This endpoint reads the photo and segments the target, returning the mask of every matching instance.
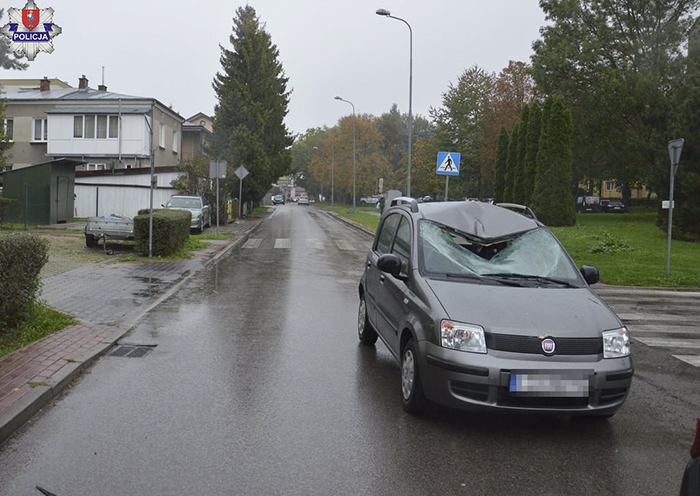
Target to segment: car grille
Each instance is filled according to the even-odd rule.
[[[584,407],[589,404],[589,397],[564,397],[542,396],[516,396],[509,393],[507,388],[502,387],[498,389],[497,402],[498,406],[506,406],[528,408],[571,408]]]
[[[542,340],[535,336],[526,336],[486,333],[486,344],[488,349],[517,353],[540,354],[545,354],[542,348]],[[556,347],[554,355],[592,355],[601,354],[603,350],[602,338],[564,338],[550,337],[556,342]]]
[[[451,381],[450,386],[453,394],[482,402],[486,402],[488,399],[489,386],[486,384],[479,384],[456,381]]]

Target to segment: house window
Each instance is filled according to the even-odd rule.
[[[8,119],[4,119],[4,132],[7,140],[11,142],[12,140],[13,142],[14,132],[14,125],[13,120],[14,119],[10,118]]]
[[[97,139],[107,139],[107,128],[108,120],[107,115],[98,115],[97,118],[97,136],[96,134]]]
[[[606,192],[612,192],[614,189],[614,182],[610,181],[607,181],[605,185]]]
[[[119,117],[115,115],[111,115],[113,116],[109,116],[109,138],[118,138],[119,134]]]
[[[165,126],[161,122],[160,127],[159,146],[161,148],[165,148]]]
[[[205,122],[204,120],[200,120],[200,126],[205,126]]]
[[[33,125],[32,142],[44,142],[48,141],[48,132],[47,119],[33,119]]]
[[[178,153],[179,150],[178,149],[179,134],[177,131],[173,131],[173,152]]]
[[[83,138],[83,124],[84,120],[83,116],[74,116],[74,124],[73,137],[76,138]]]
[[[84,138],[95,139],[95,115],[85,115],[84,118]]]

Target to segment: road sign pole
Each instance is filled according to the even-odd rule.
[[[449,181],[449,176],[446,176],[445,193],[445,197],[444,201],[448,201],[448,197]]]
[[[667,239],[666,277],[670,277],[670,261],[672,238],[672,224],[674,200],[674,178],[678,165],[684,141],[684,139],[671,140],[668,144],[668,148],[671,161],[670,174],[669,210],[668,216]]]
[[[220,210],[219,189],[219,177],[217,173],[216,184],[217,193],[216,198],[217,206],[216,210],[217,220],[217,228],[216,233],[218,236],[219,232],[219,224]]]

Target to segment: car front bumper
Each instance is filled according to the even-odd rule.
[[[420,368],[423,387],[426,395],[432,401],[450,407],[478,411],[530,414],[584,415],[612,415],[623,405],[629,391],[633,374],[632,358],[604,359],[596,355],[547,357],[543,355],[531,355],[491,350],[486,354],[477,354],[447,349],[423,340],[420,344]],[[511,380],[514,374],[557,380],[572,378],[585,378],[587,391],[572,394],[542,391],[511,392]]]

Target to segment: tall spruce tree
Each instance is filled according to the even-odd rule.
[[[534,194],[535,184],[537,156],[541,127],[542,111],[540,105],[535,101],[529,106],[528,123],[525,140],[526,144],[526,148],[524,160],[524,177],[522,185],[523,196],[522,200],[524,205],[530,205]]]
[[[217,73],[213,83],[218,102],[215,108],[214,130],[210,146],[214,155],[229,162],[229,177],[235,177],[227,183],[232,196],[238,196],[238,180],[231,172],[243,164],[251,173],[243,182],[243,201],[258,200],[270,189],[270,184],[291,171],[291,160],[290,147],[293,140],[283,121],[288,111],[289,95],[286,78],[279,57],[279,52],[251,5],[237,8],[233,23],[233,32],[230,37],[231,49],[220,46],[222,71]]]
[[[538,218],[545,224],[549,226],[570,226],[575,224],[575,206],[571,191],[572,175],[572,147],[573,125],[571,112],[565,108],[561,99],[556,97],[551,97],[545,105],[545,117],[542,123],[542,130],[537,160],[538,168],[533,205],[533,209]]]
[[[504,192],[505,178],[510,137],[508,132],[505,127],[501,127],[499,132],[497,146],[494,173],[494,180],[493,199],[494,203],[499,203],[504,201]]]
[[[669,139],[685,138],[681,157],[674,184],[673,234],[675,238],[687,240],[700,241],[700,177],[700,144],[697,139],[700,135],[700,39],[693,39],[689,48],[686,83],[680,96],[680,107],[679,130]],[[659,190],[662,197],[666,198],[669,191],[670,168],[667,154],[662,157],[662,162],[659,167],[661,177]],[[659,224],[666,227],[668,218],[668,210],[662,210],[659,214]]]
[[[519,125],[519,136],[517,152],[515,166],[513,174],[513,189],[512,198],[514,203],[525,204],[525,197],[523,188],[525,177],[525,166],[524,161],[526,150],[526,137],[528,126],[529,110],[529,106],[525,105],[521,111]]]
[[[511,133],[508,148],[506,164],[506,168],[504,176],[503,199],[504,202],[513,202],[513,195],[514,175],[517,162],[518,152],[518,147],[520,135],[520,124],[518,121],[515,125]]]

